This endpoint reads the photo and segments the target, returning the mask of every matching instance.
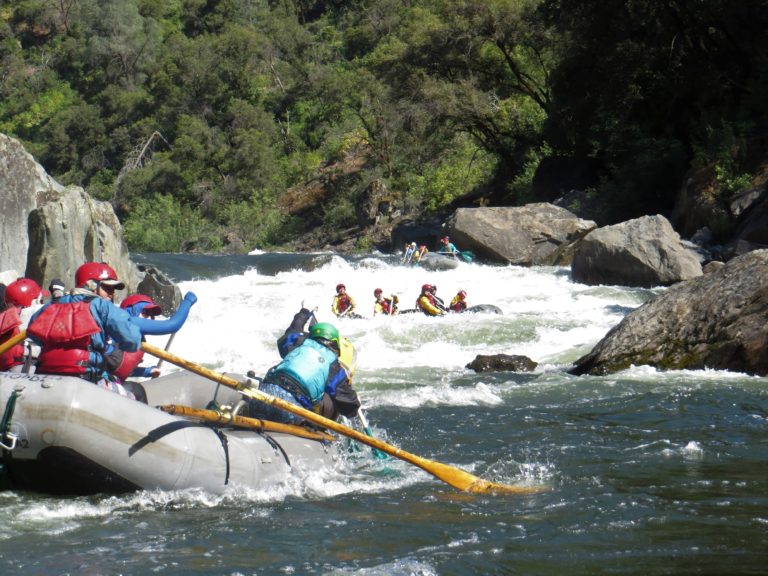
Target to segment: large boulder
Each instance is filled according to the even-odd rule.
[[[471,250],[484,259],[497,262],[528,266],[539,265],[564,265],[570,262],[573,248],[578,241],[597,226],[593,221],[582,220],[566,209],[547,203],[536,203],[518,207],[458,208],[445,223],[445,229],[460,250]]]
[[[26,270],[28,245],[27,220],[29,213],[50,199],[58,196],[63,187],[54,181],[24,148],[20,142],[0,133],[0,223],[0,270]]]
[[[768,250],[758,250],[736,258],[701,277],[677,284],[629,314],[600,341],[590,353],[576,361],[572,374],[606,374],[635,365],[649,365],[662,369],[722,369],[761,375],[768,375]]]
[[[24,149],[20,142],[7,136],[0,134],[0,247],[0,270],[17,270],[46,288],[53,278],[62,279],[71,289],[76,269],[85,261],[103,261],[110,264],[127,286],[127,290],[117,297],[118,302],[125,294],[135,292],[142,281],[154,272],[143,273],[130,258],[127,246],[123,239],[121,225],[109,203],[94,200],[80,187],[64,187],[53,180],[37,162]],[[165,304],[164,309],[171,311],[177,306],[181,298],[178,287],[166,287],[155,293],[148,289],[145,293],[151,297],[161,294]],[[159,284],[168,284],[161,277]]]
[[[684,244],[667,219],[660,215],[646,216],[611,226],[602,227],[589,233],[576,248],[571,266],[573,281],[591,285],[605,284],[643,287],[666,286],[702,275],[701,261],[696,252]]]
[[[45,286],[52,278],[60,278],[67,282],[74,278],[75,272],[82,263],[88,261],[101,261],[109,263],[126,284],[129,291],[135,291],[141,277],[135,264],[130,260],[127,246],[122,238],[122,228],[110,204],[94,200],[80,187],[68,187],[57,197],[30,212],[28,222],[29,249],[26,270],[27,276],[37,280],[41,279]]]

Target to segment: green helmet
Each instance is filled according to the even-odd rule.
[[[313,325],[310,329],[310,337],[314,339],[321,338],[335,342],[338,346],[339,340],[339,333],[336,327],[329,323],[321,322]]]

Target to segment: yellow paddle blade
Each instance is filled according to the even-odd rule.
[[[544,491],[542,487],[523,487],[494,483],[480,478],[458,468],[417,456],[376,438],[370,437],[354,429],[319,415],[302,407],[270,395],[250,386],[249,382],[244,383],[191,362],[145,342],[141,346],[145,352],[238,391],[246,396],[295,414],[323,428],[331,430],[417,466],[444,482],[460,490],[478,494],[529,494]]]

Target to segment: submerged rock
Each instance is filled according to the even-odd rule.
[[[529,372],[534,370],[538,365],[536,362],[524,355],[515,355],[498,354],[494,355],[478,355],[473,361],[465,366],[477,372],[503,371],[522,372]]]

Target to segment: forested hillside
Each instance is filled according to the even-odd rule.
[[[564,159],[581,168],[572,185],[587,187],[605,222],[669,210],[686,172],[697,167],[714,166],[718,185],[713,193],[724,200],[749,183],[748,142],[765,133],[768,87],[768,0],[473,0],[9,0],[0,7],[0,131],[18,138],[60,183],[83,185],[91,195],[114,204],[133,251],[215,250],[278,246],[316,225],[331,231],[357,226],[364,192],[375,184],[402,215],[415,219],[441,210],[460,198],[468,204],[515,205],[542,198],[533,183],[538,169]],[[323,173],[326,183],[311,210],[289,211],[286,199]]]

